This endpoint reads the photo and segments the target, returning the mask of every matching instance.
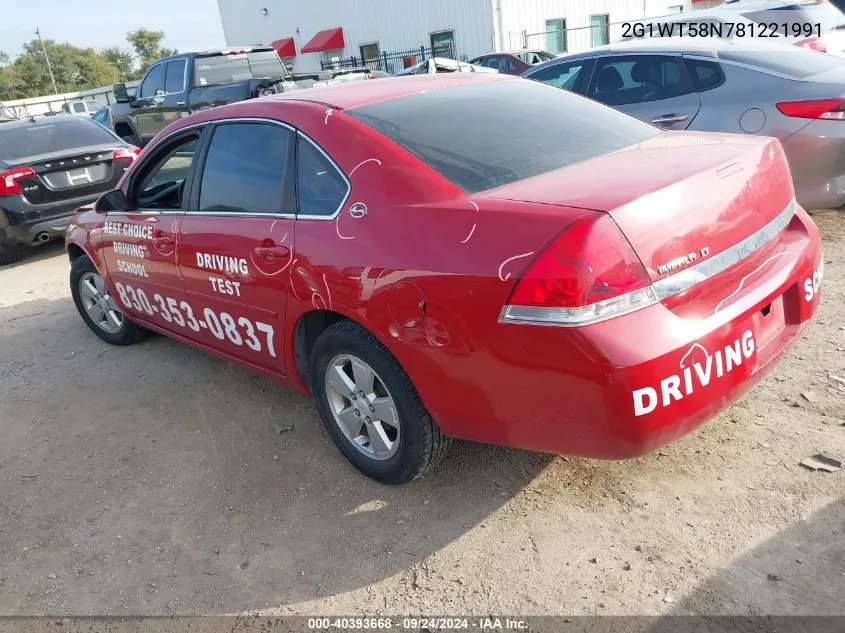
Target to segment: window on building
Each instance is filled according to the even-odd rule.
[[[590,16],[591,34],[591,47],[606,45],[609,43],[609,14],[597,14]]]
[[[683,13],[684,9],[684,5],[674,5],[668,7],[668,14],[678,14]]]
[[[446,57],[457,59],[454,33],[453,29],[434,33],[431,34],[430,38],[433,51],[433,56]]]
[[[373,43],[364,44],[359,47],[361,58],[364,65],[375,70],[381,70],[380,49],[378,42]]]
[[[545,21],[546,29],[546,50],[552,53],[562,53],[567,52],[566,19],[553,19]]]

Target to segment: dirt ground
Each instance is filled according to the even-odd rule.
[[[819,451],[845,461],[845,394],[828,375],[845,376],[845,213],[823,212],[814,215],[825,236],[825,274],[822,306],[815,322],[779,366],[751,394],[693,434],[646,458],[620,463],[564,458],[459,442],[435,474],[403,487],[383,487],[361,476],[342,458],[321,428],[311,401],[238,367],[157,335],[130,348],[109,348],[86,329],[74,308],[67,285],[69,265],[60,244],[44,247],[16,266],[0,269],[0,614],[222,614],[257,608],[266,613],[335,614],[845,614],[845,470],[831,474],[803,470],[797,462]],[[294,425],[291,431],[277,434],[276,425]]]

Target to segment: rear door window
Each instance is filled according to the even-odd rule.
[[[657,129],[632,117],[572,93],[533,81],[502,80],[473,83],[446,90],[435,90],[349,109],[345,112],[378,131],[417,157],[466,192],[474,193],[521,180],[621,149],[659,134]]]
[[[686,58],[685,63],[694,85],[698,92],[706,91],[720,86],[725,80],[725,75],[719,63],[715,61],[709,61],[698,59],[692,59]]]
[[[344,203],[349,190],[348,181],[334,164],[325,154],[310,141],[300,135],[298,139],[297,156],[297,179],[298,207],[300,216],[318,216],[322,217],[334,215]]]
[[[614,106],[663,100],[694,92],[695,91],[679,56],[635,55],[632,56],[609,56],[598,60],[591,84],[587,94],[598,101]]]
[[[195,69],[194,86],[216,85],[249,80],[254,78],[271,77],[284,77],[287,73],[280,59],[275,51],[258,51],[246,53],[232,53],[203,56],[195,58]]]
[[[292,174],[290,169],[293,138],[293,132],[289,129],[278,125],[254,123],[229,123],[216,126],[211,140],[202,173],[199,202],[199,210],[207,212],[237,212],[255,214],[295,213],[292,193]]]
[[[180,59],[167,62],[166,67],[165,88],[165,92],[169,94],[183,92],[185,88],[185,81],[186,59]]]

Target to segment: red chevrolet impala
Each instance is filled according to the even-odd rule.
[[[204,110],[172,124],[146,147],[115,190],[75,218],[67,231],[72,296],[85,323],[101,338],[118,346],[137,342],[153,330],[250,367],[313,396],[323,423],[340,450],[359,470],[384,483],[404,483],[434,467],[455,437],[550,452],[614,459],[642,455],[683,435],[733,402],[764,376],[805,327],[818,304],[822,270],[819,231],[794,199],[789,170],[777,139],[729,135],[664,132],[598,103],[547,85],[500,75],[459,74],[389,79],[321,88]]]

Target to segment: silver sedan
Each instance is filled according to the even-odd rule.
[[[532,68],[522,76],[575,91],[665,129],[722,132],[771,136],[780,139],[788,158],[799,203],[807,209],[838,208],[845,205],[845,60],[796,46],[740,40],[661,38],[613,44],[578,54],[561,57]]]

